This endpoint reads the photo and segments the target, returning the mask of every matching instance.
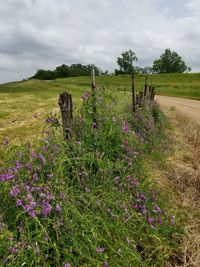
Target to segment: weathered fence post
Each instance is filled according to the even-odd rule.
[[[73,107],[72,98],[71,94],[66,93],[68,92],[64,92],[60,94],[59,100],[58,104],[60,105],[61,114],[62,118],[62,123],[64,135],[65,139],[69,139],[70,136],[72,131],[73,115]]]
[[[146,97],[147,93],[148,84],[147,83],[147,79],[148,79],[146,75],[145,79],[144,92],[144,97]]]
[[[96,104],[96,88],[97,90],[96,86],[95,75],[95,69],[93,64],[92,69],[92,102],[93,118],[93,126],[96,127],[97,127],[97,120],[96,115],[97,111]]]
[[[153,85],[151,88],[150,95],[150,99],[151,101],[154,100],[155,94],[155,90],[154,92],[155,88]]]
[[[132,74],[132,104],[133,112],[134,114],[136,110],[136,106],[135,93],[135,77],[133,73]]]
[[[142,107],[144,99],[144,93],[145,92],[141,91],[139,93],[139,107]]]

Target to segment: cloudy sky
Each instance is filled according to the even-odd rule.
[[[54,69],[57,65],[77,63],[88,64],[93,63],[105,70],[113,71],[116,67],[116,59],[124,50],[131,49],[137,54],[139,60],[137,65],[143,66],[151,65],[154,59],[160,56],[165,48],[170,48],[180,54],[183,58],[188,66],[192,67],[193,71],[200,71],[200,0],[0,0],[0,83],[4,82],[26,78],[34,74],[36,70],[41,68],[48,69]]]

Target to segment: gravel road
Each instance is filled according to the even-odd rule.
[[[174,107],[189,117],[194,119],[196,122],[200,123],[200,101],[196,100],[187,99],[175,97],[161,96],[157,95],[156,98],[156,100],[161,106],[166,107]]]

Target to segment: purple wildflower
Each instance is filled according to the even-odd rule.
[[[149,224],[153,227],[154,223],[155,223],[155,219],[151,217],[148,217],[147,220]]]
[[[29,217],[36,218],[36,212],[33,210],[32,210],[27,213],[31,216]]]
[[[95,129],[99,128],[98,127],[97,123],[95,122],[92,123],[92,128]]]
[[[129,174],[126,178],[128,179],[126,180],[131,180],[132,178],[131,174],[130,176]]]
[[[3,173],[0,173],[0,182],[10,181],[11,180],[15,178],[15,173],[14,175],[13,169],[9,169],[7,170]]]
[[[101,253],[103,253],[105,250],[105,248],[101,247],[97,247],[96,250],[96,252]]]
[[[17,199],[16,204],[17,208],[18,206],[22,206],[23,205],[23,201],[21,199]]]
[[[108,267],[109,265],[107,261],[104,261],[102,265],[102,267]]]
[[[52,124],[50,123],[55,124],[58,122],[57,118],[49,117],[46,119],[46,123]]]
[[[156,221],[157,224],[162,224],[163,222],[162,218],[160,217],[161,218],[157,218]]]
[[[53,174],[52,173],[48,173],[47,176],[48,180],[49,179],[53,177]]]
[[[42,214],[44,217],[48,217],[48,216],[50,213],[52,209],[52,207],[49,203],[45,202],[43,202],[42,207]]]
[[[37,153],[35,151],[31,150],[31,157],[33,158],[37,158]]]
[[[43,154],[39,154],[38,156],[40,160],[44,163],[46,162],[46,160]]]
[[[18,161],[15,162],[15,167],[17,170],[23,168],[23,165]]]
[[[160,213],[161,215],[162,211],[156,203],[153,207],[153,212],[158,213]]]
[[[20,192],[19,188],[17,186],[13,187],[10,191],[10,193],[9,193],[11,197],[16,197]]]
[[[131,182],[132,186],[136,186],[139,182],[137,179],[133,179]]]
[[[60,204],[57,203],[56,206],[56,211],[59,213],[61,213],[62,209],[60,205]]]
[[[85,101],[88,99],[89,95],[88,91],[87,93],[86,91],[82,97],[82,100]]]
[[[40,253],[40,249],[38,245],[37,244],[35,250],[36,256],[40,256],[41,252]]]
[[[129,130],[128,124],[124,121],[123,120],[121,128],[122,132],[127,133]]]
[[[9,249],[9,253],[13,254],[13,255],[17,253],[17,249],[14,247],[10,247]]]
[[[33,173],[32,177],[34,181],[37,181],[38,179],[38,173]]]
[[[60,196],[63,201],[66,197],[65,193],[61,192]]]
[[[63,266],[64,267],[70,267],[72,266],[68,263],[64,263]]]

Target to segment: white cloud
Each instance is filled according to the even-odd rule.
[[[139,59],[138,65],[148,65],[163,52],[165,48],[170,48],[179,53],[193,70],[200,71],[200,65],[197,59],[200,58],[200,51],[198,47],[200,40],[200,16],[198,11],[200,10],[200,4],[199,0],[192,0],[188,1],[184,0],[127,0],[121,1],[109,0],[7,0],[1,2],[0,9],[0,34],[1,38],[0,47],[0,82],[16,79],[21,79],[32,75],[39,68],[51,69],[60,64],[82,63],[85,64],[94,63],[104,69],[113,70],[116,66],[116,59],[123,50],[130,49],[135,51]]]

